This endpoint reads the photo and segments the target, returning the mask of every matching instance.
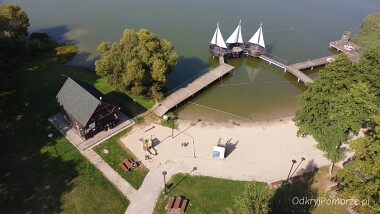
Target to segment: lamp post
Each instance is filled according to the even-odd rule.
[[[167,172],[165,171],[163,171],[162,174],[164,176],[164,188],[165,196],[167,194],[166,191],[167,187],[166,182],[166,178],[165,177],[167,174]]]
[[[53,143],[53,135],[51,132],[49,135],[48,133],[48,138],[49,136],[50,140],[54,147],[56,152],[57,156],[59,156],[56,148],[55,143]]]
[[[292,165],[288,176],[287,179],[288,182],[289,180],[290,174],[294,165],[297,161],[293,159],[292,161]]]
[[[174,120],[176,116],[173,114],[172,116],[171,114],[172,128],[172,138],[174,138]]]

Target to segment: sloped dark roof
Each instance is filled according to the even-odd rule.
[[[60,90],[56,97],[58,102],[65,110],[67,112],[71,115],[84,127],[100,103],[100,97],[102,97],[102,102],[108,103],[114,105],[112,101],[102,93],[92,86],[86,83],[77,80],[71,79],[69,76],[66,81]]]

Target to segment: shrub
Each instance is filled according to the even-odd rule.
[[[74,44],[65,43],[55,48],[56,54],[59,57],[61,57],[65,59],[69,59],[71,58],[78,52]]]

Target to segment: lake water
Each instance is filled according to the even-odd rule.
[[[217,64],[219,60],[211,58],[208,52],[208,46],[216,26],[219,21],[222,34],[226,40],[236,27],[240,19],[242,20],[242,32],[244,41],[248,41],[262,21],[265,41],[268,50],[273,54],[286,60],[289,64],[332,54],[328,47],[329,42],[339,40],[344,31],[357,32],[364,19],[368,14],[380,11],[380,1],[376,0],[290,0],[286,1],[272,0],[261,1],[241,0],[113,0],[106,1],[102,0],[19,0],[11,1],[5,0],[4,3],[18,3],[27,13],[31,22],[30,31],[46,32],[53,38],[61,42],[74,42],[80,51],[69,64],[89,67],[93,69],[94,61],[97,57],[96,48],[103,41],[118,41],[126,28],[135,29],[145,28],[172,42],[179,56],[178,64],[168,78],[167,88],[172,89],[194,76]],[[232,75],[227,76],[209,87],[178,110],[179,117],[186,119],[199,119],[228,121],[265,120],[294,114],[297,107],[296,96],[306,89],[296,78],[289,74],[283,74],[282,70],[274,68],[259,59],[245,58],[231,59],[227,62],[236,67]],[[317,75],[317,69],[306,72],[313,77]]]

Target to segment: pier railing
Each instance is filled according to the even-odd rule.
[[[270,58],[275,60],[276,61],[281,63],[285,65],[288,65],[288,61],[282,58],[271,53],[267,53],[266,56]]]

